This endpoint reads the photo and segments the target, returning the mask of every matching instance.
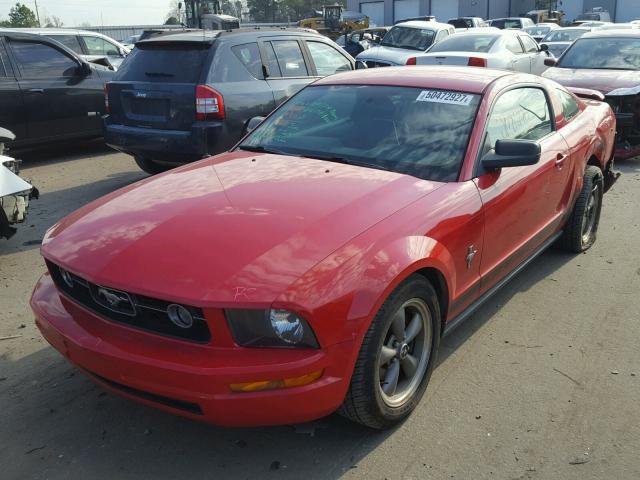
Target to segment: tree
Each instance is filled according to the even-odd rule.
[[[85,22],[81,22],[78,26],[79,28],[83,28],[92,27],[91,23],[87,21],[83,21]]]
[[[254,21],[261,22],[275,22],[277,17],[278,5],[277,0],[247,0],[247,4],[250,14]]]
[[[62,20],[58,17],[54,15],[50,15],[52,16],[46,16],[44,20],[45,27],[50,28],[60,28],[64,26],[64,24]]]
[[[169,7],[169,11],[166,16],[166,20],[165,24],[169,24],[168,22],[171,18],[175,18],[178,22],[175,24],[181,24],[182,10],[184,7],[184,3],[181,8],[179,8],[182,2],[178,0],[171,0]]]
[[[38,27],[39,24],[35,13],[25,5],[18,2],[10,9],[9,16],[9,20],[7,21],[0,22],[0,26],[6,27],[21,28]]]
[[[167,25],[179,25],[180,23],[178,19],[174,16],[169,16],[171,17],[168,17],[164,24]]]

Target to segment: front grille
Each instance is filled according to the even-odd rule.
[[[366,61],[367,66],[368,68],[387,67],[392,66],[388,63],[375,61]]]
[[[51,262],[47,261],[47,266],[57,288],[77,303],[93,312],[104,319],[147,331],[179,339],[201,343],[206,343],[210,341],[211,335],[203,313],[202,309],[182,304],[191,314],[194,324],[186,328],[174,324],[170,319],[167,313],[167,307],[173,303],[132,293],[119,291],[108,287],[94,284],[66,270],[67,280],[63,279],[61,269]],[[105,300],[105,292],[119,297],[118,307],[110,307]],[[97,294],[102,289],[102,295]]]
[[[197,404],[155,394],[149,392],[136,389],[113,381],[105,378],[92,372],[85,370],[88,373],[100,381],[115,389],[136,397],[150,401],[190,413],[200,415],[204,415],[201,407]]]

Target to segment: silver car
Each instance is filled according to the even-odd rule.
[[[452,25],[430,21],[409,21],[394,25],[384,37],[380,45],[364,51],[357,56],[356,60],[364,62],[370,68],[404,65],[409,57],[412,57],[419,53],[425,52],[428,48],[455,33],[455,29]]]
[[[45,36],[53,39],[63,44],[87,61],[93,61],[99,58],[106,57],[111,65],[116,69],[118,68],[130,50],[122,44],[107,36],[96,32],[82,30],[68,29],[42,28],[27,28],[18,30],[21,31]]]
[[[551,56],[529,35],[519,30],[493,30],[489,32],[479,31],[464,33],[459,33],[432,46],[427,53],[409,59],[407,65],[463,65],[511,70],[540,75],[547,67],[543,61]]]

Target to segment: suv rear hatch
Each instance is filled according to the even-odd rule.
[[[114,123],[131,126],[172,130],[189,130],[196,119],[196,87],[200,82],[203,70],[208,63],[208,57],[212,42],[158,41],[138,42],[135,48],[122,64],[114,80],[108,84],[108,94],[110,114]]]

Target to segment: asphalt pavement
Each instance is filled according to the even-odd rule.
[[[45,230],[62,217],[97,197],[146,177],[128,156],[110,151],[97,141],[70,147],[22,153],[24,177],[31,178],[41,191],[41,198],[33,203],[28,220],[10,241],[0,240],[0,477],[6,479],[228,479],[334,479],[338,478],[397,479],[640,479],[640,375],[640,159],[618,163],[624,175],[605,197],[597,244],[585,254],[571,255],[552,249],[538,258],[442,343],[439,362],[425,396],[413,415],[401,426],[386,432],[371,431],[335,415],[308,424],[266,428],[226,429],[182,419],[107,393],[80,374],[43,340],[35,325],[27,302],[34,284],[45,268],[38,248]]]

